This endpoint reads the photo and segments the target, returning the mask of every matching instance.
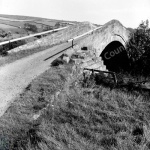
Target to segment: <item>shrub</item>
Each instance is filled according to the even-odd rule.
[[[38,30],[36,25],[28,24],[30,23],[25,23],[24,25],[24,29],[29,31],[36,32],[38,31],[36,30]]]

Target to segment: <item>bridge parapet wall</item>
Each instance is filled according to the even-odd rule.
[[[16,52],[24,50],[31,50],[37,48],[43,47],[47,47],[52,45],[57,44],[61,42],[63,42],[69,39],[82,34],[89,31],[90,30],[94,28],[93,26],[92,26],[88,23],[79,23],[75,25],[73,25],[69,27],[64,30],[59,31],[43,38],[37,40],[33,42],[28,43],[24,45],[20,46],[9,51],[9,53]]]

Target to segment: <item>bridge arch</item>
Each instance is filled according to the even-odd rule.
[[[103,63],[101,63],[101,70],[105,70],[114,71],[116,72],[120,70],[127,70],[127,72],[130,65],[129,64],[128,57],[126,49],[126,42],[129,40],[130,36],[130,31],[122,25],[119,21],[115,20],[111,20],[111,21],[102,26],[102,27],[94,32],[93,33],[93,34],[84,39],[82,45],[92,47],[93,52],[93,57],[101,57],[101,59]]]
[[[122,70],[128,70],[129,66],[129,62],[127,52],[124,45],[119,41],[121,40],[117,41],[119,40],[116,40],[112,41],[105,47],[100,55],[100,56],[102,59],[104,64],[109,71],[113,71],[118,72]]]

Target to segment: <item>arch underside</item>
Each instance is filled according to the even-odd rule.
[[[129,62],[127,53],[124,46],[123,45],[120,41],[113,41],[107,45],[104,49],[100,55],[101,58],[102,56],[102,59],[104,63],[104,64],[109,71],[119,72],[121,71],[128,70],[129,68]]]

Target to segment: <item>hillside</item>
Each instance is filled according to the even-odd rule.
[[[75,23],[77,22],[61,20],[51,19],[35,17],[24,16],[10,15],[6,15],[0,14],[0,29],[4,34],[2,35],[9,33],[9,35],[5,36],[0,35],[0,42],[4,41],[21,37],[26,36],[30,34],[37,33],[49,30],[55,29],[69,25],[71,23]],[[32,37],[30,41],[34,41],[36,39]]]
[[[0,14],[0,17],[8,18],[12,19],[23,20],[31,20],[42,21],[46,20],[51,21],[61,21],[72,22],[77,23],[77,21],[73,21],[63,20],[54,19],[44,18],[38,17],[26,16],[16,15],[12,15]]]

